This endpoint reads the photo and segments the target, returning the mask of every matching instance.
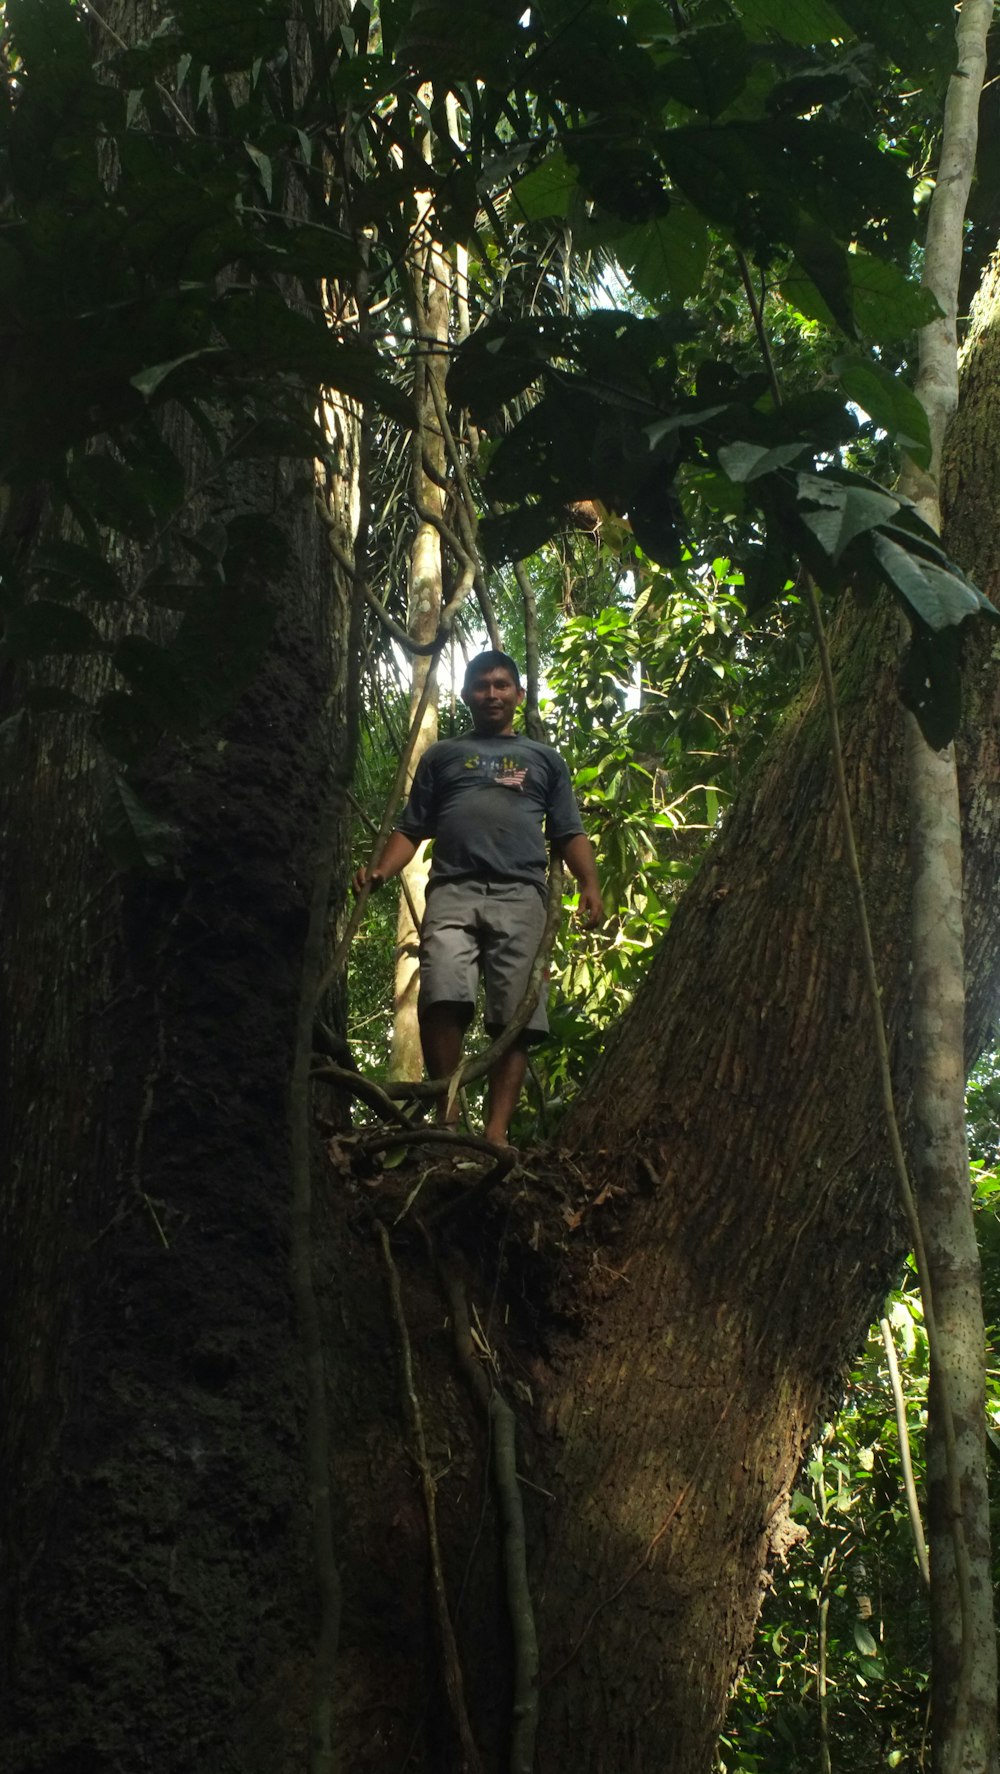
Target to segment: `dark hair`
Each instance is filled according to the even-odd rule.
[[[467,689],[475,678],[492,669],[504,669],[509,672],[516,687],[521,688],[521,681],[518,666],[512,657],[499,650],[491,649],[483,652],[470,660],[466,669],[462,688]]]

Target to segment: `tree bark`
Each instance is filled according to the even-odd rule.
[[[977,1774],[997,1766],[997,1677],[986,1443],[986,1346],[979,1256],[972,1206],[965,1124],[964,1019],[964,941],[962,835],[955,747],[932,750],[910,717],[908,737],[914,889],[912,930],[914,1088],[912,1170],[918,1217],[918,1266],[931,1351],[927,1455],[931,1572],[933,1766],[941,1774]],[[979,115],[993,0],[965,0],[956,23],[956,68],[948,85],[939,165],[929,210],[922,280],[937,298],[941,316],[920,331],[916,392],[928,417],[932,451],[925,469],[907,460],[899,482],[931,528],[941,531],[941,451],[959,399],[957,311],[967,201],[976,164]]]
[[[2,923],[7,1094],[1,1156],[6,1378],[7,1764],[13,1774],[283,1774],[306,1763],[315,1620],[303,1446],[303,1367],[290,1287],[287,1101],[315,843],[333,760],[336,793],[348,761],[330,679],[345,683],[341,602],[328,600],[312,524],[300,517],[268,665],[221,735],[160,752],[147,774],[146,795],[184,834],[176,879],[112,880],[93,843],[92,765],[85,737],[71,726],[32,737],[10,796]],[[730,1682],[749,1643],[769,1560],[783,1547],[784,1506],[811,1429],[876,1307],[905,1243],[886,1157],[822,707],[805,690],[709,856],[553,1159],[537,1158],[433,1233],[463,1277],[482,1362],[515,1401],[543,1674],[538,1766],[550,1774],[706,1774]],[[316,1125],[333,1137],[312,1240],[330,1397],[344,1611],[336,1746],[350,1772],[459,1767],[434,1644],[426,1524],[392,1357],[394,1330],[372,1217],[394,1221],[417,1185],[423,1197],[393,1231],[450,1609],[477,1751],[490,1774],[508,1762],[511,1655],[480,1411],[463,1393],[446,1305],[413,1216],[465,1172],[387,1171],[348,1156],[327,1095]],[[866,615],[844,612],[838,646],[847,767],[872,905],[901,1100],[909,1100],[908,863],[902,723],[895,691],[895,634]],[[970,1054],[996,1014],[1000,940],[991,905],[999,858],[996,642],[981,629],[969,638],[969,719],[961,750],[967,879]],[[984,307],[951,456],[952,548],[995,594],[999,362]]]
[[[443,603],[442,538],[427,511],[441,518],[444,514],[445,442],[437,419],[432,382],[443,402],[448,362],[450,303],[450,262],[447,254],[433,237],[428,224],[430,194],[417,193],[423,213],[412,266],[413,322],[419,345],[415,393],[416,421],[413,443],[412,485],[417,514],[409,561],[408,630],[415,643],[426,644],[437,635]],[[430,865],[426,842],[402,872],[406,890],[401,893],[397,917],[397,940],[394,979],[394,1012],[390,1074],[395,1079],[420,1079],[423,1065],[417,1010],[419,979],[417,955]],[[426,704],[407,773],[406,792],[421,756],[438,737],[438,696],[436,683]],[[418,715],[428,674],[436,665],[429,655],[416,654],[411,663],[410,722]],[[425,133],[425,154],[430,155],[430,142]]]

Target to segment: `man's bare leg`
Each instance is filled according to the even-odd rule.
[[[436,1079],[451,1076],[459,1065],[464,1044],[465,1024],[460,1008],[447,1002],[429,1005],[420,1015],[420,1035],[425,1064],[429,1078]],[[437,1099],[436,1120],[439,1125],[453,1125],[458,1122],[460,1112],[457,1096],[448,1114],[446,1096],[442,1095]]]
[[[515,1045],[495,1063],[489,1074],[484,1134],[486,1138],[500,1145],[506,1144],[509,1126],[519,1098],[527,1066],[527,1051]]]

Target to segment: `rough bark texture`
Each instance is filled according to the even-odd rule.
[[[0,1157],[6,1401],[6,1761],[13,1774],[289,1774],[305,1764],[315,1617],[302,1440],[304,1385],[289,1279],[288,1087],[315,834],[329,788],[328,695],[336,649],[311,530],[300,529],[269,663],[221,735],[155,759],[145,793],[185,835],[175,880],[112,881],[94,844],[89,752],[74,728],[30,738],[10,798],[2,918],[6,1096]],[[538,1162],[435,1230],[465,1282],[486,1372],[495,1360],[517,1409],[543,1673],[539,1766],[549,1774],[706,1774],[729,1682],[749,1642],[769,1557],[783,1545],[783,1506],[810,1429],[878,1302],[904,1242],[885,1159],[822,708],[804,694],[687,897],[643,991],[567,1131],[563,1158]],[[434,1644],[425,1523],[393,1357],[393,1329],[371,1216],[395,1220],[416,1183],[422,1210],[469,1186],[451,1160],[385,1172],[345,1152],[332,1096],[318,1103],[319,1124],[332,1136],[313,1237],[331,1394],[344,1604],[338,1725],[342,1767],[352,1772],[459,1767]],[[474,1731],[490,1774],[508,1757],[511,1661],[481,1411],[464,1393],[444,1297],[411,1210],[393,1233],[443,1541],[442,1561]],[[907,1098],[907,829],[894,644],[866,616],[843,621],[840,676],[848,759],[904,1104]],[[991,914],[1000,830],[995,640],[982,629],[971,636],[970,736],[962,749],[968,878],[969,1043],[974,1052],[996,1014],[1000,935]],[[986,327],[967,369],[968,402],[955,439],[952,547],[994,591],[997,349]]]
[[[257,1760],[257,1723],[276,1665],[309,1643],[300,1359],[288,1294],[287,1084],[313,852],[325,790],[330,639],[316,564],[300,553],[283,589],[281,625],[265,670],[222,734],[153,760],[144,789],[151,804],[180,826],[184,844],[175,881],[113,879],[95,844],[92,800],[78,791],[92,765],[84,740],[32,747],[7,813],[4,1006],[14,1080],[3,1127],[4,1214],[7,1443],[3,1465],[11,1530],[8,1647],[17,1667],[16,1712],[7,1726],[12,1766],[86,1774],[89,1768],[278,1766]],[[39,792],[52,804],[59,848],[38,853]]]

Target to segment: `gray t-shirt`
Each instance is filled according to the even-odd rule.
[[[396,828],[413,841],[435,838],[430,883],[467,878],[530,882],[544,892],[547,860],[546,839],[553,843],[584,831],[565,763],[554,749],[520,735],[486,736],[471,733],[432,744],[417,765],[409,799]]]

